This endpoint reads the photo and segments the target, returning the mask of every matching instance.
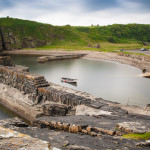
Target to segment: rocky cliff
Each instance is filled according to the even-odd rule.
[[[31,48],[42,46],[47,44],[51,44],[52,42],[56,40],[60,40],[64,39],[63,29],[62,31],[61,28],[58,28],[51,25],[44,24],[31,21],[17,19],[9,18],[0,18],[0,50],[7,50],[9,51],[14,49]]]
[[[3,49],[2,44],[2,39],[0,35],[0,50],[2,50]]]

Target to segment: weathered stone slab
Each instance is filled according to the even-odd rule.
[[[0,126],[4,126],[3,127],[12,129],[21,133],[30,135],[30,136],[38,138],[45,141],[49,142],[52,150],[58,149],[65,150],[71,150],[75,149],[75,150],[79,149],[79,150],[83,149],[88,150],[98,150],[115,149],[122,150],[126,149],[136,150],[147,150],[150,148],[147,146],[144,145],[146,144],[142,144],[141,141],[131,140],[133,139],[127,139],[116,136],[112,136],[105,134],[99,134],[99,136],[94,136],[94,130],[104,130],[101,128],[95,128],[95,129],[88,127],[88,132],[92,130],[92,134],[90,135],[88,135],[86,131],[86,133],[83,132],[79,134],[77,134],[70,132],[65,132],[51,130],[47,128],[40,128],[28,126],[20,127],[18,125],[22,124],[20,125],[26,124],[26,123],[16,118],[11,118],[13,119],[0,120]],[[57,124],[61,127],[62,124],[61,123]],[[67,126],[70,124],[66,124],[66,128],[68,131]],[[80,130],[80,128],[76,127],[76,129]],[[137,143],[141,143],[141,144],[139,144]]]
[[[146,140],[145,142],[141,142],[136,144],[136,146],[145,147],[149,147],[150,149],[150,140]]]
[[[37,149],[35,150],[40,150],[44,149],[46,150],[50,150],[50,144],[48,142],[44,141],[34,138],[31,137],[27,135],[19,133],[15,131],[1,127],[0,128],[0,149],[5,150],[11,149],[15,150],[19,149],[32,150]]]
[[[48,103],[50,104],[45,104],[41,107],[43,107],[43,114],[47,116],[47,115],[50,116],[65,116],[67,114],[68,110],[67,106],[62,104],[54,103]]]
[[[84,117],[85,114],[78,116],[69,116],[49,117],[40,117],[35,120],[35,125],[45,125],[50,127],[51,128],[59,129],[60,130],[64,130],[64,125],[68,124],[67,127],[67,131],[70,132],[74,132],[75,134],[75,131],[81,132],[92,135],[93,136],[97,135],[97,136],[102,133],[102,134],[115,135],[115,134],[120,135],[124,134],[125,132],[132,133],[141,133],[150,132],[150,117],[145,117],[141,115],[134,116],[130,115],[122,116],[115,116],[110,114],[100,115],[99,117],[85,116]],[[134,120],[135,122],[132,121]],[[65,129],[66,131],[66,126]],[[89,130],[90,127],[90,132]],[[80,130],[77,129],[82,129]],[[60,125],[61,123],[61,127]]]
[[[149,126],[145,126],[147,125],[143,122],[121,122],[123,123],[119,123],[115,126],[120,130],[128,133],[143,133],[150,132],[150,130]]]
[[[27,67],[20,65],[15,65],[15,67],[18,71],[23,72],[21,71],[29,72],[29,67]]]
[[[85,105],[93,108],[99,109],[104,106],[107,105],[108,105],[108,104],[97,101],[90,101],[90,103],[85,103]]]

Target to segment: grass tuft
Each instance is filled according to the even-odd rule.
[[[150,132],[146,132],[148,133],[138,134],[139,133],[131,134],[123,135],[123,137],[131,139],[140,140],[148,140],[150,137]]]

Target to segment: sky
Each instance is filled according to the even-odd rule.
[[[99,24],[99,25],[122,24],[135,23],[146,24],[150,24],[150,0],[0,0],[0,17],[5,17],[9,16],[10,17],[23,19],[36,21],[50,24],[55,25],[62,25],[83,26],[90,26],[91,24],[95,25]]]

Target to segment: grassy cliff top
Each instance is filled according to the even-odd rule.
[[[70,50],[75,49],[92,49],[97,50],[96,46],[100,43],[101,50],[105,51],[114,50],[122,48],[130,49],[141,48],[143,42],[150,42],[150,25],[142,24],[126,24],[128,25],[117,24],[105,26],[91,26],[87,27],[81,26],[72,26],[68,25],[64,26],[55,26],[48,24],[40,23],[33,21],[19,19],[11,18],[0,18],[0,25],[1,27],[5,27],[5,31],[10,32],[11,32],[19,38],[23,39],[23,37],[28,37],[45,41],[45,45],[40,47],[39,49],[54,49],[52,48],[61,49],[66,49]]]

